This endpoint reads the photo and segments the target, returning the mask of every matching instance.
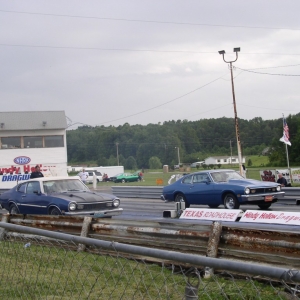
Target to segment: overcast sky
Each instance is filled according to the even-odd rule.
[[[249,1],[233,0],[105,0],[86,1],[66,0],[44,0],[8,1],[0,0],[0,75],[1,111],[64,110],[74,128],[82,123],[94,126],[98,125],[147,124],[179,119],[193,121],[205,118],[234,117],[232,94],[229,68],[217,51],[226,50],[226,60],[235,60],[234,47],[241,48],[234,72],[234,82],[238,117],[245,119],[260,117],[264,119],[275,119],[299,112],[300,66],[300,0],[253,0]]]

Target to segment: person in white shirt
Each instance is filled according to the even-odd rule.
[[[79,176],[81,180],[85,185],[86,183],[86,181],[89,175],[88,172],[84,171],[86,170],[84,168],[79,174]]]

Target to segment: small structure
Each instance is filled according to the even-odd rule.
[[[209,157],[205,159],[204,164],[207,165],[216,165],[220,164],[224,165],[229,164],[237,164],[239,163],[238,156],[215,156],[213,157]],[[246,158],[246,157],[242,157],[242,162],[244,165]]]

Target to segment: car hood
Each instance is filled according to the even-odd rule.
[[[262,187],[260,188],[274,187],[278,185],[276,182],[261,181],[257,180],[248,179],[240,180],[234,179],[232,179],[227,182],[230,184],[234,184],[243,186],[254,187]]]
[[[91,202],[95,202],[108,201],[117,198],[113,195],[102,193],[97,193],[89,191],[70,191],[68,192],[54,193],[50,195],[52,196],[69,201],[73,201],[82,203],[83,202],[89,203]]]

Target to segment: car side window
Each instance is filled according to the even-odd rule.
[[[18,190],[17,188],[18,192],[25,193],[26,184],[28,183],[24,183],[24,184],[19,185]]]
[[[210,181],[209,177],[207,173],[201,173],[203,174],[198,174],[194,175],[193,179],[193,183],[201,183],[208,182]]]
[[[192,179],[193,177],[194,176],[190,175],[186,177],[185,177],[182,182],[182,183],[187,184],[191,184],[192,183]]]
[[[40,183],[36,181],[32,181],[34,182],[28,182],[27,188],[26,191],[27,194],[34,194],[34,192],[38,192],[38,194],[41,190],[40,189]]]

